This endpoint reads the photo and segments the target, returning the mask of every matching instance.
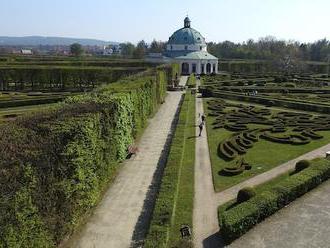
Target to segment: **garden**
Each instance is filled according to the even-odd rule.
[[[328,100],[329,90],[328,82],[330,78],[324,74],[292,75],[273,73],[259,74],[224,73],[214,76],[203,76],[201,91],[204,98],[204,110],[207,116],[208,143],[212,168],[213,184],[216,192],[222,191],[248,179],[272,169],[293,159],[330,143],[330,112]],[[330,177],[330,163],[325,158],[319,158],[311,161],[305,160],[297,162],[295,169],[289,171],[253,188],[241,188],[236,198],[218,207],[220,233],[225,243],[230,243],[245,233],[255,225],[307,192],[314,188]]]

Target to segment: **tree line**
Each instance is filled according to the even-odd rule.
[[[322,39],[311,43],[303,43],[296,41],[288,41],[276,39],[275,37],[269,36],[264,38],[260,38],[257,42],[251,39],[245,42],[239,43],[235,43],[230,41],[226,41],[217,43],[212,42],[208,44],[209,52],[220,58],[231,59],[261,59],[274,60],[286,57],[299,60],[324,61],[328,61],[330,58],[330,41],[326,39]]]
[[[229,41],[217,42],[219,43],[212,42],[208,43],[208,51],[215,56],[224,59],[255,59],[276,60],[288,57],[299,60],[323,61],[328,61],[330,58],[330,41],[325,38],[311,43],[281,40],[271,36],[267,36],[256,41],[252,39],[239,43]],[[162,53],[166,47],[166,42],[153,40],[149,45],[142,39],[137,45],[135,45],[129,42],[120,44],[122,51],[122,55],[129,57],[142,58],[149,53]]]

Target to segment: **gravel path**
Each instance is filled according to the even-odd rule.
[[[218,247],[221,245],[217,233],[219,229],[217,214],[217,210],[218,204],[215,200],[215,194],[213,184],[211,165],[208,146],[206,129],[203,130],[201,137],[197,137],[199,134],[199,129],[198,127],[200,120],[196,119],[196,142],[195,165],[195,192],[193,218],[193,229],[194,233],[193,235],[195,248],[206,247]],[[204,113],[203,106],[203,99],[198,97],[196,98],[196,118],[200,113]],[[197,81],[197,85],[199,85],[200,81]]]
[[[178,107],[182,97],[182,92],[169,92],[167,96],[166,101],[160,108],[156,115],[151,119],[149,124],[139,142],[139,153],[133,158],[127,161],[123,164],[121,169],[113,184],[105,194],[103,199],[96,208],[86,224],[79,233],[74,236],[65,246],[69,247],[90,248],[110,248],[135,247],[145,236],[148,226],[151,214],[151,210],[154,204],[156,190],[160,181],[163,168],[165,164],[170,142],[174,128],[173,124],[178,111]]]

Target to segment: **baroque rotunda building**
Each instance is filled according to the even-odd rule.
[[[192,73],[199,74],[210,74],[218,72],[218,58],[212,55],[207,52],[207,45],[203,36],[196,30],[191,27],[191,21],[187,16],[184,20],[184,27],[176,31],[169,39],[166,49],[165,56],[170,58],[173,61],[180,64],[182,74],[187,75]]]

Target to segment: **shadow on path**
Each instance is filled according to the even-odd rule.
[[[203,248],[221,248],[225,247],[223,240],[220,234],[220,232],[218,232],[210,236],[203,240]]]
[[[165,167],[170,149],[171,144],[179,118],[179,115],[181,108],[183,100],[183,95],[182,95],[176,112],[171,125],[170,131],[168,135],[160,157],[158,161],[156,170],[154,174],[145,199],[144,202],[142,211],[135,226],[132,238],[131,247],[135,248],[136,247],[141,247],[147,234],[149,228],[152,215],[155,204],[155,202],[159,189],[161,182],[162,175]]]

